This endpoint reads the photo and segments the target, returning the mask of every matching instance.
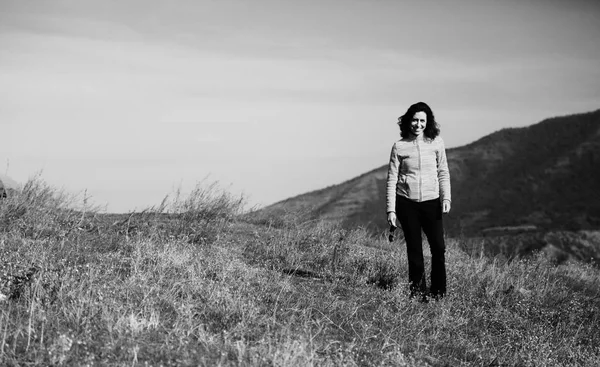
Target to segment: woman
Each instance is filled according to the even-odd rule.
[[[443,231],[442,214],[450,211],[451,202],[450,179],[443,139],[439,135],[439,128],[431,109],[425,102],[418,102],[410,107],[404,115],[399,118],[399,123],[402,139],[393,144],[390,159],[387,180],[387,217],[389,225],[395,227],[398,219],[405,237],[409,269],[410,298],[420,296],[422,301],[427,301],[427,288],[425,276],[421,231],[425,233],[430,247],[432,259],[430,295],[436,299],[443,297],[446,292],[445,248]]]

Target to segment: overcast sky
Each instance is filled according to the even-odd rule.
[[[0,0],[0,171],[22,183],[41,170],[44,181],[74,193],[85,191],[110,212],[124,212],[157,204],[177,187],[188,190],[201,180],[216,181],[233,193],[245,193],[251,205],[267,205],[285,198],[345,181],[387,163],[391,146],[399,136],[396,120],[413,102],[426,101],[434,110],[448,148],[463,145],[502,128],[530,125],[548,117],[600,109],[600,5],[595,1],[527,0],[398,1],[386,0],[329,0],[309,1],[261,0],[176,0]]]

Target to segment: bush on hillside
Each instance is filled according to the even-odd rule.
[[[206,183],[202,181],[197,184],[187,197],[181,194],[181,190],[176,190],[172,200],[168,195],[158,207],[147,209],[143,214],[155,222],[149,226],[162,236],[173,238],[184,238],[193,243],[210,243],[218,233],[234,222],[243,211],[246,203],[244,196],[235,196],[220,187],[218,182]]]
[[[3,200],[0,204],[0,231],[17,233],[21,236],[34,239],[64,237],[75,229],[81,222],[85,210],[79,211],[74,210],[77,197],[55,189],[47,185],[38,175],[27,181],[22,190]]]

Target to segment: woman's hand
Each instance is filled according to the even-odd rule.
[[[394,212],[389,212],[388,215],[388,223],[390,226],[397,227],[397,223],[396,225],[397,220],[396,213]]]
[[[449,213],[449,212],[451,208],[451,202],[448,200],[443,200],[442,207],[442,212],[445,213]]]

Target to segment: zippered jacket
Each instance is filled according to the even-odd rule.
[[[439,136],[434,139],[422,138],[404,138],[394,143],[391,152],[387,178],[386,202],[387,212],[395,212],[396,195],[400,195],[409,199],[419,202],[438,199],[451,201],[450,178],[443,139]]]

